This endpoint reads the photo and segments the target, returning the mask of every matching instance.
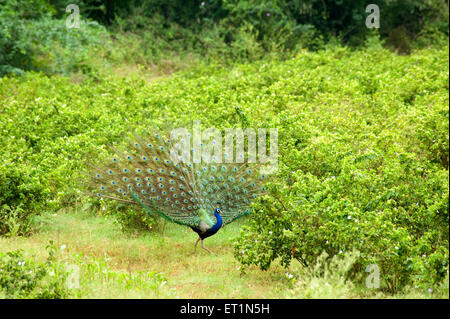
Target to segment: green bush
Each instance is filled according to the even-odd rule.
[[[32,216],[39,214],[43,206],[44,202],[48,197],[48,193],[39,176],[37,170],[24,166],[19,167],[12,163],[4,162],[0,164],[0,235],[10,234],[11,235],[17,235],[26,234],[30,229],[30,224]]]
[[[113,217],[122,231],[130,233],[148,232],[158,230],[160,225],[159,220],[156,215],[151,215],[146,211],[136,206],[132,206],[118,202],[93,199],[86,202],[83,206],[83,210],[87,212],[94,212],[96,211],[100,214]]]
[[[0,253],[0,296],[11,299],[25,298],[30,299],[58,299],[65,298],[70,296],[70,291],[66,285],[66,280],[69,274],[64,267],[55,260],[55,248],[51,242],[48,247],[49,251],[49,256],[46,262],[41,262],[37,263],[26,256],[23,251],[17,250],[4,253]]]
[[[287,266],[294,258],[306,266],[313,265],[324,251],[331,257],[356,249],[361,253],[352,275],[360,274],[365,267],[371,264],[377,264],[382,271],[382,282],[387,289],[394,292],[408,284],[413,284],[428,287],[440,284],[448,269],[448,246],[445,238],[448,234],[448,185],[447,176],[436,172],[426,177],[430,181],[423,185],[420,177],[409,176],[408,180],[411,185],[407,185],[399,179],[395,180],[392,175],[384,177],[347,165],[337,177],[318,178],[312,175],[296,172],[292,177],[293,183],[288,186],[281,184],[272,185],[271,197],[261,201],[255,205],[256,212],[248,225],[243,227],[241,235],[235,245],[235,257],[245,265],[256,264],[266,270],[275,259],[280,258],[282,263]],[[384,168],[388,170],[396,169],[392,166]],[[429,206],[430,201],[434,203],[433,207]]]
[[[416,132],[418,141],[422,151],[424,152],[430,161],[440,164],[443,168],[448,168],[449,164],[449,110],[447,109],[438,108],[431,106],[416,113],[415,118],[410,120],[420,121]]]
[[[294,283],[293,288],[289,292],[289,297],[301,299],[307,298],[318,299],[335,299],[348,298],[352,296],[352,291],[355,291],[355,286],[353,282],[349,280],[347,275],[352,269],[359,256],[358,251],[350,251],[345,254],[337,255],[330,259],[325,252],[318,257],[316,263],[311,265],[296,276],[292,274],[287,275]]]
[[[1,0],[0,5],[0,76],[7,74],[21,74],[27,70],[37,70],[49,73],[58,73],[67,74],[78,71],[86,73],[94,72],[93,68],[95,64],[93,52],[104,46],[108,45],[109,35],[104,28],[96,22],[80,18],[80,28],[67,28],[65,17],[57,20],[54,16],[56,9],[46,1],[42,0],[25,1],[19,0]]]
[[[310,36],[315,33],[315,38],[323,37],[328,40],[336,36],[348,44],[362,45],[366,36],[372,31],[365,27],[367,1],[358,0],[348,1],[326,0],[282,1],[228,0],[196,1],[175,0],[165,1],[158,0],[136,1],[114,0],[104,4],[94,0],[84,0],[80,7],[84,14],[103,23],[114,25],[115,19],[127,20],[128,29],[134,32],[150,28],[148,34],[154,34],[153,30],[158,30],[157,35],[164,34],[163,38],[168,41],[176,39],[189,45],[192,41],[201,42],[207,30],[219,31],[223,42],[229,45],[240,38],[238,31],[245,27],[250,30],[260,46],[270,51],[275,41],[277,48],[292,49],[301,43],[302,47],[317,48],[317,42]],[[377,2],[381,14],[380,34],[388,40],[388,46],[405,51],[411,50],[411,42],[417,38],[422,45],[428,45],[440,38],[448,38],[448,4],[445,0],[431,1],[412,0],[398,1],[383,0]],[[157,17],[162,22],[156,26],[149,26],[148,21]],[[61,10],[63,5],[57,5]],[[226,52],[232,54],[232,49]]]
[[[357,67],[353,63],[360,60],[354,55],[347,60],[344,52],[314,58],[307,61],[321,70],[314,77],[308,72],[291,85],[288,79],[271,92],[294,92],[299,96],[295,114],[280,112],[275,120],[279,123],[281,171],[270,187],[270,196],[255,203],[255,213],[235,244],[235,257],[245,265],[257,265],[266,270],[276,258],[287,266],[293,258],[306,265],[314,265],[317,258],[325,251],[330,258],[354,249],[358,250],[361,254],[350,277],[355,276],[369,264],[377,263],[382,271],[382,284],[385,289],[396,291],[408,285],[432,287],[440,284],[448,270],[448,111],[447,80],[438,69],[440,65],[448,65],[448,56],[440,55],[438,64],[423,56],[390,59],[383,50],[373,47],[371,56],[377,60],[377,64],[370,58]],[[347,71],[337,66],[345,60]],[[314,95],[308,96],[311,89]]]
[[[197,69],[148,83],[136,76],[128,79],[106,78],[89,78],[77,85],[68,78],[29,73],[22,77],[4,77],[0,79],[1,123],[0,158],[14,167],[11,174],[2,163],[3,185],[15,185],[9,181],[19,176],[32,185],[28,190],[42,189],[42,195],[8,197],[6,205],[24,210],[28,201],[47,209],[61,209],[84,201],[85,177],[81,172],[88,169],[88,162],[98,163],[107,152],[107,145],[128,146],[123,132],[144,132],[152,126],[191,127],[193,119],[202,120],[202,127],[277,127],[279,134],[279,171],[272,183],[270,196],[256,203],[256,212],[236,243],[236,258],[244,264],[256,264],[265,269],[277,258],[287,265],[294,258],[311,266],[324,250],[330,258],[357,248],[361,254],[348,278],[356,277],[369,263],[377,263],[381,269],[383,287],[394,291],[409,285],[425,287],[438,285],[448,269],[448,159],[448,77],[442,69],[448,66],[448,48],[420,50],[409,56],[400,56],[383,49],[378,39],[372,38],[368,49],[356,50],[338,46],[316,52],[301,51],[295,58],[233,65],[229,68],[200,65]],[[103,213],[115,212],[123,217],[123,225],[150,226],[151,220],[140,208],[122,208],[108,205]],[[22,189],[16,186],[13,193],[21,193]]]
[[[433,45],[442,47],[448,40],[448,4],[445,0],[433,1],[382,1],[378,4],[381,11],[381,28],[375,31],[365,27],[366,2],[358,0],[346,2],[332,0],[287,1],[259,1],[249,0],[207,1],[202,2],[173,0],[169,1],[152,0],[144,1],[109,1],[105,4],[95,0],[75,1],[80,10],[80,28],[70,29],[66,27],[68,1],[32,0],[0,0],[0,76],[7,74],[23,74],[23,70],[34,70],[52,73],[70,74],[77,71],[97,78],[102,70],[112,65],[139,64],[153,69],[156,64],[171,71],[175,71],[192,62],[193,57],[198,61],[217,61],[221,63],[257,60],[268,56],[287,57],[304,49],[316,50],[324,48],[329,42],[344,43],[353,46],[364,46],[366,39],[375,33],[380,35],[388,47],[403,52],[409,52],[413,49]]]

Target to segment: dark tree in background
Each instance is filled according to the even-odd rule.
[[[305,26],[312,26],[322,34],[331,35],[341,35],[345,40],[357,35],[365,34],[368,30],[365,26],[365,9],[368,4],[373,3],[379,6],[381,14],[381,34],[387,36],[401,28],[412,38],[425,28],[430,28],[448,34],[448,1],[442,0],[383,0],[369,2],[365,0],[290,0],[269,1],[243,0],[212,0],[208,1],[184,0],[108,0],[104,1],[94,0],[71,1],[65,0],[50,0],[49,2],[56,8],[59,15],[64,14],[64,7],[70,3],[78,3],[82,13],[103,24],[111,25],[117,16],[126,17],[135,14],[137,7],[139,13],[149,17],[158,14],[169,21],[177,23],[181,26],[194,29],[201,28],[203,24],[213,22],[217,23],[225,19],[231,28],[246,22],[253,25],[260,31],[270,32],[270,28],[275,29],[288,24],[295,30],[303,30]]]
[[[303,49],[318,50],[331,40],[354,47],[365,45],[367,37],[376,34],[384,41],[387,47],[402,53],[409,53],[412,48],[427,46],[437,42],[442,43],[448,41],[449,25],[448,0],[380,0],[376,2],[380,10],[380,29],[375,31],[365,26],[367,0],[226,0],[106,0],[0,0],[0,75],[13,72],[19,73],[23,70],[39,70],[47,72],[65,73],[86,68],[75,57],[54,58],[54,45],[67,48],[78,43],[95,43],[101,37],[93,30],[76,34],[69,40],[65,26],[66,8],[68,4],[77,4],[83,21],[95,21],[115,39],[118,34],[137,35],[143,57],[138,63],[149,64],[156,63],[170,53],[222,57],[232,60],[238,59],[251,60],[262,58],[266,53],[271,52],[281,55]],[[55,62],[62,59],[70,60],[71,67],[60,66],[65,63]]]

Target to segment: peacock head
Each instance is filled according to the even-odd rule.
[[[219,201],[218,203],[217,201],[215,210],[214,212],[219,214],[220,215],[224,214],[223,213],[221,209],[221,205]]]

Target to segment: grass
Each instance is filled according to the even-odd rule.
[[[293,263],[288,270],[277,264],[272,265],[269,271],[262,271],[255,267],[248,268],[244,274],[240,270],[240,266],[233,256],[233,242],[245,220],[234,223],[219,231],[219,233],[205,241],[205,245],[215,252],[214,256],[199,248],[194,255],[193,246],[197,235],[188,228],[168,223],[162,232],[133,234],[122,232],[113,218],[81,212],[69,211],[55,214],[46,213],[35,219],[35,231],[28,237],[0,238],[0,251],[4,252],[22,248],[29,256],[37,261],[44,261],[47,257],[46,247],[51,239],[58,249],[57,258],[67,265],[78,265],[80,269],[80,287],[73,290],[72,298],[433,298],[440,297],[426,292],[410,291],[395,296],[345,283],[339,276],[318,277],[308,274],[299,264]],[[293,278],[287,277],[289,273],[294,274]],[[160,278],[154,278],[156,272]]]
[[[286,287],[286,282],[282,280],[285,270],[275,266],[270,273],[254,269],[241,277],[238,263],[233,259],[232,238],[239,232],[239,225],[231,225],[220,231],[216,236],[205,241],[205,245],[213,250],[216,254],[212,255],[201,249],[197,249],[197,253],[193,254],[193,246],[197,235],[187,228],[167,223],[163,234],[142,234],[138,236],[122,233],[112,219],[102,216],[90,216],[84,213],[67,212],[69,213],[45,214],[37,220],[38,231],[27,238],[22,237],[0,238],[1,252],[22,248],[38,261],[43,261],[47,256],[45,248],[49,240],[53,240],[57,248],[65,245],[64,250],[59,249],[59,257],[69,263],[76,263],[77,258],[81,258],[84,263],[106,262],[106,266],[113,271],[134,274],[141,272],[155,271],[169,278],[166,285],[157,291],[147,291],[150,295],[137,291],[130,291],[121,287],[107,287],[98,282],[89,283],[82,297],[89,298],[151,298],[155,297],[168,298],[277,298]],[[103,290],[97,287],[103,287],[108,289]]]

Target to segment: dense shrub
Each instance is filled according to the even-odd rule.
[[[255,264],[266,270],[275,259],[280,258],[283,264],[287,265],[295,258],[306,266],[315,264],[316,259],[325,251],[329,256],[344,254],[355,249],[361,253],[355,270],[358,274],[370,264],[377,264],[382,271],[381,277],[384,284],[389,290],[394,291],[408,284],[422,285],[427,288],[439,283],[444,277],[448,268],[448,247],[446,243],[448,235],[448,182],[446,174],[431,171],[424,185],[421,177],[408,175],[407,180],[412,185],[407,185],[399,179],[395,180],[389,171],[394,170],[397,176],[403,173],[397,163],[385,165],[383,173],[368,172],[357,165],[345,165],[336,177],[319,178],[299,172],[293,174],[293,184],[272,186],[271,198],[262,201],[255,206],[256,213],[248,226],[244,226],[240,237],[236,244],[235,255],[244,264]]]
[[[158,230],[161,225],[161,220],[155,215],[151,215],[146,211],[135,206],[113,201],[99,201],[95,198],[86,202],[83,206],[83,210],[90,213],[97,212],[104,215],[112,215],[121,230],[125,232],[133,234],[133,233],[146,232]]]
[[[1,0],[0,5],[0,76],[11,73],[16,74],[23,74],[23,70],[39,70],[48,73],[60,73],[67,74],[78,71],[89,73],[95,64],[92,53],[100,47],[108,44],[109,36],[105,29],[96,22],[85,19],[80,19],[80,28],[67,28],[65,18],[57,19],[53,16],[57,11],[46,1]]]
[[[266,270],[276,258],[287,266],[295,258],[305,265],[311,265],[324,251],[331,257],[357,249],[361,254],[353,273],[361,272],[368,264],[376,263],[382,270],[383,286],[391,291],[413,284],[424,288],[439,285],[448,271],[448,102],[446,77],[436,68],[448,65],[448,56],[441,55],[442,60],[433,66],[421,58],[412,60],[427,67],[419,67],[412,73],[406,72],[412,65],[405,61],[398,64],[377,50],[377,59],[385,61],[376,66],[368,61],[357,66],[347,59],[347,71],[337,71],[340,61],[324,56],[320,74],[327,77],[327,81],[315,80],[308,71],[305,75],[310,81],[301,80],[295,88],[300,91],[303,83],[318,83],[313,90],[315,97],[308,98],[309,104],[299,102],[296,115],[280,112],[277,123],[283,128],[280,140],[283,145],[281,179],[273,183],[269,197],[258,202],[255,206],[256,213],[242,232],[235,246],[235,257],[245,265],[255,264]],[[336,74],[340,74],[341,94],[336,91]],[[442,79],[432,85],[428,78]],[[403,79],[392,80],[399,71]],[[283,91],[291,91],[288,87],[280,85]],[[333,64],[333,70],[327,68],[328,63]]]
[[[43,206],[48,194],[44,184],[42,183],[37,170],[26,166],[18,166],[13,163],[4,162],[0,164],[0,235],[10,234],[15,235],[26,234],[29,230],[29,226],[32,216],[38,213]]]
[[[367,2],[360,0],[348,1],[326,0],[290,1],[216,0],[212,1],[148,0],[125,1],[119,0],[103,2],[96,0],[73,1],[80,9],[80,28],[70,29],[66,27],[66,7],[70,2],[63,0],[0,0],[0,75],[12,73],[20,74],[25,70],[39,70],[48,73],[63,73],[78,72],[94,75],[106,65],[136,63],[151,67],[155,64],[173,63],[177,59],[190,60],[192,55],[202,61],[210,59],[221,62],[257,60],[268,55],[289,56],[305,48],[316,50],[323,48],[330,42],[339,42],[354,46],[363,46],[367,38],[377,32],[389,48],[403,52],[409,52],[414,48],[432,45],[444,45],[448,40],[448,2],[411,0],[403,1],[379,1],[381,26],[376,32],[365,26]]]
[[[1,122],[0,157],[10,163],[22,175],[31,166],[37,171],[28,179],[33,185],[32,190],[43,188],[45,196],[31,195],[47,208],[55,209],[73,205],[83,199],[81,192],[85,190],[82,171],[86,169],[86,159],[97,160],[106,153],[106,144],[127,144],[122,132],[145,132],[149,126],[190,127],[193,119],[201,120],[203,127],[277,127],[279,131],[279,171],[272,183],[270,196],[256,203],[256,213],[236,243],[236,256],[243,264],[256,264],[266,269],[278,257],[286,265],[294,258],[309,265],[325,251],[330,257],[356,249],[361,253],[350,276],[354,275],[369,263],[377,263],[381,269],[384,287],[395,290],[409,284],[426,287],[438,284],[448,269],[448,74],[442,70],[448,69],[448,48],[423,50],[409,56],[398,56],[382,48],[375,38],[368,49],[355,51],[338,46],[315,53],[306,51],[289,60],[236,65],[230,69],[200,66],[195,71],[177,74],[170,78],[157,80],[149,84],[138,78],[118,80],[113,78],[89,79],[77,85],[66,78],[29,73],[25,77],[0,78]],[[3,172],[8,186],[15,175]],[[146,214],[129,218],[134,225]],[[106,214],[123,209],[107,206]],[[28,194],[18,202],[27,201]]]
[[[109,1],[105,4],[95,0],[85,0],[79,3],[83,13],[103,23],[114,25],[117,17],[133,22],[132,31],[150,28],[150,33],[157,29],[159,34],[164,34],[164,40],[182,40],[189,32],[186,43],[190,43],[194,39],[201,42],[216,32],[221,33],[221,40],[228,44],[238,40],[240,35],[238,31],[245,27],[267,51],[274,45],[278,48],[291,49],[297,46],[313,48],[318,46],[316,39],[322,37],[329,39],[336,36],[350,44],[357,45],[363,44],[365,36],[371,31],[365,27],[367,1],[360,0],[344,1],[332,0],[284,1],[225,0],[201,1],[162,0]],[[380,34],[388,40],[388,45],[395,49],[410,51],[412,41],[419,37],[423,44],[433,42],[440,38],[448,37],[448,2],[443,0],[435,1],[422,1],[418,0],[396,1],[383,0],[376,2],[380,9]],[[155,28],[147,23],[156,17],[162,22]],[[57,8],[65,2],[54,1]],[[202,32],[212,30],[214,32]]]
[[[56,250],[52,243],[48,246],[49,252],[49,256],[46,262],[36,262],[25,255],[23,251],[19,250],[11,251],[4,253],[0,253],[0,296],[4,298],[11,298],[15,299],[19,298],[54,299],[60,299],[70,296],[70,291],[65,283],[69,273],[62,264],[56,261],[54,254]]]

